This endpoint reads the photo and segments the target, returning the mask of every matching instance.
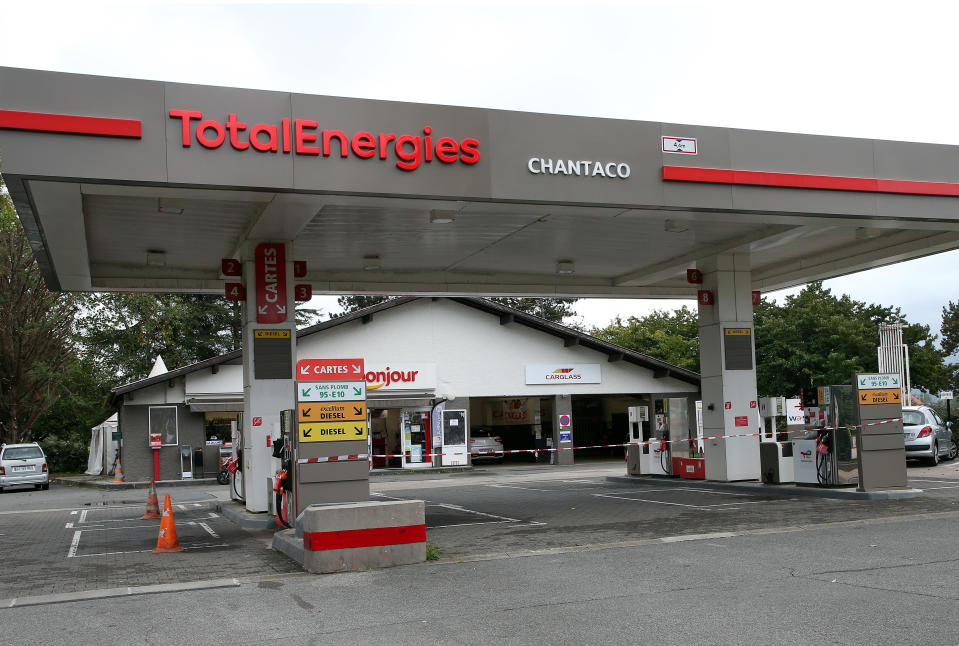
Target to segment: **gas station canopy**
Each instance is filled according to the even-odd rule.
[[[687,282],[686,270],[708,257],[731,253],[748,255],[753,290],[769,291],[959,248],[959,147],[329,97],[0,68],[0,168],[50,288],[62,290],[224,293],[220,259],[238,257],[244,240],[292,240],[296,260],[305,260],[314,293],[499,294],[611,297],[696,297],[696,286]]]

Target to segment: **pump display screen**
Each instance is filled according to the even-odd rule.
[[[725,370],[753,370],[752,349],[752,330],[748,328],[725,328],[723,338],[724,342]]]

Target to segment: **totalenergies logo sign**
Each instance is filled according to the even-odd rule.
[[[318,130],[320,124],[315,120],[283,118],[279,123],[248,123],[239,120],[236,113],[229,113],[226,121],[206,118],[202,111],[183,109],[170,109],[170,119],[180,119],[182,147],[189,148],[195,142],[208,149],[216,149],[228,143],[234,150],[330,157],[389,160],[394,162],[396,167],[406,171],[413,171],[425,163],[474,165],[480,160],[480,142],[474,138],[457,139],[446,136],[437,136],[429,125],[423,126],[421,134],[403,134],[361,131],[349,133],[336,129]]]
[[[381,368],[375,366],[366,370],[365,377],[367,384],[367,391],[380,390],[417,390],[432,389],[436,387],[435,364],[391,364]]]

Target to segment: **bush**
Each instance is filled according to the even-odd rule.
[[[50,473],[76,473],[86,471],[89,453],[89,443],[75,440],[61,440],[56,437],[47,437],[39,443],[47,457],[48,466]]]

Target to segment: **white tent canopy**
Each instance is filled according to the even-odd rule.
[[[104,463],[110,461],[110,457],[116,454],[117,442],[113,439],[113,434],[118,428],[118,414],[114,413],[100,424],[91,429],[91,439],[88,460],[88,467],[85,473],[91,475],[98,475],[104,473]]]

